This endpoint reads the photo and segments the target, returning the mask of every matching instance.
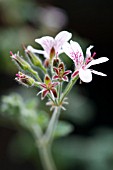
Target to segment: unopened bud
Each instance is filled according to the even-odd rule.
[[[49,66],[49,59],[45,59],[44,61],[44,65],[47,69]]]
[[[38,74],[35,70],[33,70],[29,63],[25,61],[22,57],[19,56],[19,52],[16,54],[14,54],[11,52],[10,51],[11,57],[13,60],[22,70],[27,71],[34,75],[38,81],[42,81],[41,80]]]
[[[51,79],[50,79],[49,75],[46,74],[44,78],[44,83],[47,85],[51,83]]]
[[[34,66],[36,66],[40,67],[42,64],[42,63],[38,56],[37,56],[29,50],[29,48],[27,48],[26,50],[25,48],[25,53],[26,53],[29,59]]]
[[[30,87],[34,85],[35,81],[32,77],[26,75],[21,72],[18,72],[18,74],[16,74],[16,76],[15,80],[19,82],[19,83],[28,87]]]
[[[42,62],[39,57],[32,52],[31,47],[32,46],[28,46],[27,48],[27,50],[24,46],[25,52],[30,61],[34,66],[38,67],[45,72],[43,73],[46,73],[46,70],[42,63]]]
[[[55,55],[55,51],[54,47],[52,47],[50,53],[50,63]]]
[[[16,54],[14,54],[11,52],[10,51],[11,57],[16,64],[23,70],[27,70],[27,71],[31,70],[31,66],[21,57],[19,56],[19,52]]]

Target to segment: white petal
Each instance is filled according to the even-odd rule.
[[[91,51],[90,50],[95,46],[90,45],[86,50],[86,58],[92,57],[91,56]]]
[[[62,49],[63,47],[64,54],[65,52],[67,56],[68,56],[74,61],[72,53],[73,55],[74,52],[71,46],[67,41],[63,46]]]
[[[92,81],[92,74],[90,69],[82,69],[82,67],[79,71],[79,76],[82,81],[88,83]]]
[[[42,90],[38,92],[37,95],[37,96],[43,92],[45,90]]]
[[[105,62],[109,60],[107,57],[101,57],[97,59],[94,59],[90,62],[87,64],[86,68],[88,68],[93,65],[99,64]]]
[[[31,46],[29,46],[31,45],[27,46],[27,50],[32,52],[33,53],[44,54],[44,51],[35,49]]]
[[[75,53],[79,51],[79,53],[81,53],[83,57],[83,53],[82,50],[80,46],[77,42],[71,40],[70,42],[71,46]]]
[[[52,47],[54,47],[54,39],[52,37],[48,36],[44,36],[44,37],[37,39],[35,39],[35,42],[39,43],[43,48],[45,52],[49,55],[50,55],[50,50],[51,52]]]
[[[80,46],[77,42],[71,40],[70,43],[71,46],[73,50],[75,55],[74,54],[74,58],[76,65],[77,66],[82,65],[84,61],[84,58],[82,50]]]
[[[97,75],[103,76],[107,76],[107,75],[101,72],[95,71],[96,70],[91,70],[91,72]]]
[[[66,42],[70,40],[72,36],[72,34],[67,31],[62,31],[56,35],[55,40],[55,46],[54,46],[56,51],[58,52],[64,44]]]

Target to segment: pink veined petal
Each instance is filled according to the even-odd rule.
[[[53,37],[48,36],[44,36],[44,37],[37,39],[35,39],[35,42],[39,43],[43,48],[44,50],[48,55],[49,57],[50,53],[51,50],[53,46],[54,48],[54,41]]]
[[[73,71],[69,70],[66,70],[63,75],[67,75],[71,73]]]
[[[27,46],[26,52],[27,50],[33,53],[43,54],[46,53],[42,50],[39,50],[35,49],[31,46],[29,46],[31,45]]]
[[[96,70],[91,70],[91,72],[97,75],[103,76],[107,76],[107,75],[101,72],[95,71]]]
[[[55,46],[54,47],[56,52],[58,52],[60,50],[64,43],[71,39],[72,35],[70,32],[66,31],[62,31],[56,35],[55,40]]]
[[[74,52],[73,57],[74,63],[75,61],[75,66],[78,67],[82,66],[83,62],[84,62],[84,58],[82,50],[80,46],[77,42],[71,40],[70,42],[71,48],[72,48]]]
[[[74,52],[71,46],[67,41],[63,46],[62,49],[63,47],[64,54],[65,52],[67,56],[69,56],[74,62]]]
[[[88,68],[93,65],[99,64],[105,62],[109,60],[107,57],[101,57],[97,59],[95,59],[93,60],[86,65],[86,68]]]
[[[91,51],[90,50],[95,46],[91,45],[86,49],[86,58],[92,57],[91,56]]]
[[[48,90],[44,90],[41,95],[41,99],[43,100],[47,95],[49,92]]]
[[[55,75],[55,77],[54,75],[52,79],[55,80],[59,79],[59,76]]]
[[[88,83],[92,81],[92,74],[90,69],[82,69],[82,67],[79,71],[79,76],[82,81]]]
[[[69,80],[67,76],[63,76],[62,79],[64,81],[68,82]]]

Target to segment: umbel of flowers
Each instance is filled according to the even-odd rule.
[[[65,105],[68,104],[67,100],[67,96],[79,78],[83,82],[88,83],[92,81],[92,73],[102,76],[106,76],[106,74],[93,70],[91,66],[102,63],[108,61],[108,57],[102,57],[95,59],[96,53],[91,54],[92,44],[86,50],[86,55],[84,56],[81,48],[79,44],[71,39],[73,35],[67,31],[62,31],[57,34],[55,38],[49,36],[45,36],[41,38],[34,40],[41,46],[42,50],[38,49],[35,49],[31,46],[24,47],[25,57],[21,56],[18,52],[14,54],[10,52],[12,59],[19,68],[19,72],[16,75],[15,80],[21,84],[27,87],[33,87],[37,88],[37,95],[41,94],[41,100],[47,98],[48,100],[46,103],[47,106],[50,106],[50,110],[54,112],[53,113],[50,119],[47,129],[43,133],[37,124],[37,126],[33,127],[33,131],[36,141],[37,146],[38,144],[39,151],[43,166],[45,170],[55,170],[56,168],[52,159],[50,152],[50,147],[54,134],[55,129],[57,124],[61,109],[65,110]],[[74,71],[66,69],[66,64],[62,61],[61,53],[63,53],[73,61],[75,66]],[[44,60],[41,60],[40,55],[44,57]],[[36,127],[38,128],[36,131]],[[38,131],[40,132],[38,135]]]
[[[106,76],[107,75],[89,68],[93,65],[94,65],[102,63],[108,61],[108,57],[102,57],[94,60],[96,53],[91,54],[91,50],[93,47],[91,44],[86,50],[86,54],[84,58],[84,56],[81,48],[79,44],[71,39],[72,35],[70,32],[65,31],[61,31],[61,32],[57,34],[55,38],[54,38],[50,36],[45,36],[34,40],[41,45],[42,49],[43,50],[35,49],[32,46],[24,47],[25,53],[28,58],[27,62],[23,57],[19,55],[19,51],[17,54],[12,54],[14,53],[10,52],[12,60],[18,65],[21,71],[16,76],[15,80],[16,80],[20,83],[28,87],[35,86],[37,86],[40,90],[39,95],[41,92],[41,97],[42,101],[46,96],[52,102],[51,105],[56,107],[61,106],[64,110],[63,103],[63,102],[66,96],[69,92],[77,80],[78,79],[79,79],[84,82],[87,83],[92,81],[92,73],[102,76]],[[62,60],[60,56],[61,53],[65,53],[69,58],[73,60],[75,67],[74,73],[70,70],[65,70],[65,65]],[[36,67],[40,69],[41,70],[43,74],[43,78],[41,78],[37,71],[35,69]],[[45,60],[42,62],[40,58],[40,54],[43,55]],[[65,81],[68,83],[66,87],[62,88]],[[68,75],[71,74],[70,79],[69,79]]]

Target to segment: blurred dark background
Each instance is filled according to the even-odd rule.
[[[88,122],[82,123],[71,120],[73,119],[69,119],[74,125],[75,129],[72,135],[78,142],[81,141],[80,146],[76,143],[74,146],[77,153],[72,156],[76,158],[72,161],[78,162],[72,165],[70,169],[83,170],[91,170],[95,169],[98,170],[102,169],[107,170],[113,170],[113,149],[109,149],[113,147],[113,127],[112,94],[112,72],[113,63],[112,65],[113,57],[113,0],[91,0],[70,0],[68,1],[52,0],[0,0],[0,70],[0,96],[9,94],[12,90],[18,91],[19,85],[15,82],[14,78],[17,71],[16,66],[11,61],[9,54],[11,50],[14,52],[19,51],[23,54],[22,44],[28,45],[29,44],[33,45],[34,47],[38,47],[34,40],[36,38],[45,35],[50,35],[55,36],[59,31],[63,30],[67,30],[73,33],[72,39],[79,42],[82,47],[84,51],[91,44],[95,46],[93,50],[97,52],[96,58],[100,57],[105,56],[109,58],[108,62],[94,66],[94,69],[102,72],[107,74],[107,77],[102,77],[93,75],[93,81],[88,84],[77,84],[78,92],[83,97],[88,97],[89,105],[93,103],[94,112],[92,118]],[[8,149],[10,141],[15,134],[17,129],[13,130],[1,123],[0,130],[0,169],[5,170],[16,169],[26,170],[36,169],[32,162],[29,159],[25,161],[20,161],[14,162],[9,158]],[[101,161],[98,156],[93,157],[87,167],[86,165],[88,161],[80,155],[81,150],[77,149],[82,146],[89,148],[89,147],[91,151],[91,146],[101,153],[101,155],[105,154],[105,156]],[[86,144],[87,137],[94,142],[95,140],[95,147],[90,143],[88,147],[84,146],[84,142]],[[100,143],[95,137],[96,132],[99,139],[101,138]],[[68,170],[68,165],[66,169],[66,167],[62,165],[62,170]],[[103,152],[103,148],[108,148],[107,152]],[[72,145],[67,140],[66,146]],[[82,151],[89,158],[86,153],[90,151],[87,150],[86,152]],[[59,154],[59,158],[61,156],[63,162],[63,156]],[[103,144],[104,140],[106,141],[107,138],[109,140]],[[67,163],[71,159],[67,158]],[[61,148],[62,144],[58,144]],[[92,153],[93,155],[97,155],[93,152]],[[94,163],[94,166],[89,165]],[[39,166],[37,169],[40,169],[40,164]],[[66,112],[69,112],[68,108]],[[59,151],[56,149],[56,153]],[[106,163],[104,166],[103,162]],[[72,106],[74,107],[74,102]],[[84,166],[81,165],[82,162]],[[77,102],[77,99],[74,101]],[[102,150],[100,149],[102,146]],[[71,99],[71,93],[70,96]]]

